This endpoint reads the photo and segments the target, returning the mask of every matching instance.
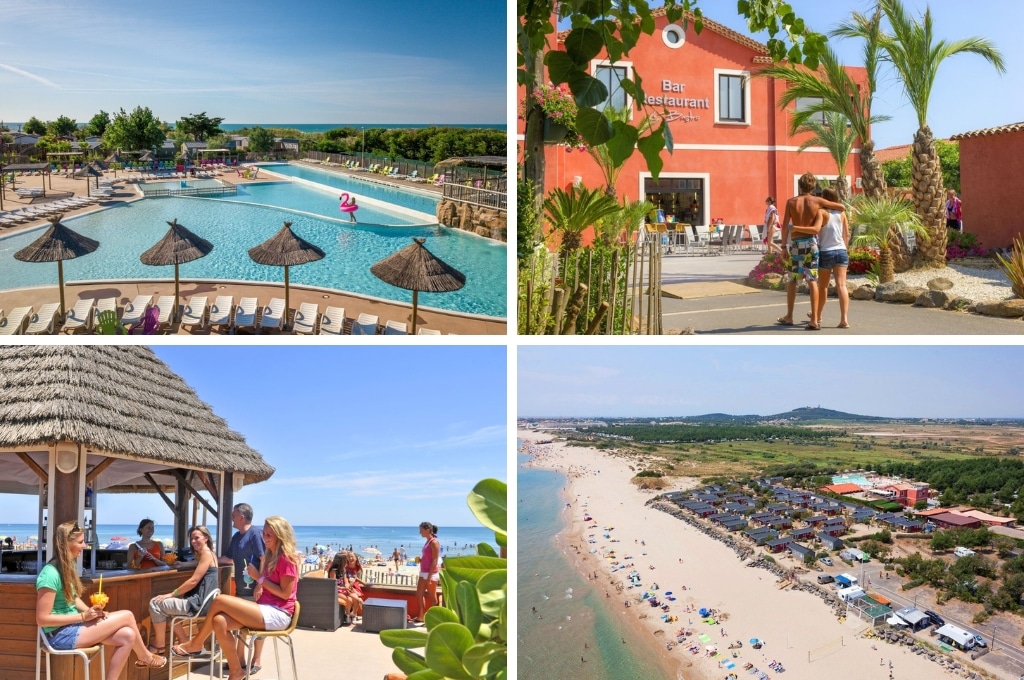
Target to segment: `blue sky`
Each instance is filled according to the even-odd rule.
[[[929,106],[929,124],[936,138],[946,138],[956,133],[1024,121],[1024,42],[1020,38],[1019,22],[1022,6],[1019,0],[983,0],[972,2],[961,0],[904,0],[904,4],[914,16],[921,17],[926,6],[931,7],[936,39],[956,40],[974,36],[988,37],[1002,51],[1007,73],[1001,75],[981,57],[965,54],[948,58],[940,68]],[[872,130],[876,148],[912,143],[917,127],[916,116],[888,67],[883,66],[873,108],[874,114],[891,116],[893,120],[875,125]],[[826,34],[849,17],[851,11],[869,12],[875,5],[874,0],[788,0],[794,12],[816,31]],[[745,21],[735,11],[735,2],[702,0],[701,5],[706,17],[750,36]],[[850,39],[832,39],[829,43],[847,65],[863,66],[861,42]],[[763,42],[768,39],[765,33],[753,36]]]
[[[506,480],[506,349],[500,346],[366,347],[291,346],[223,347],[157,346],[153,350],[277,471],[268,481],[245,487],[234,499],[252,504],[260,516],[280,514],[296,525],[350,525],[417,526],[425,515],[441,526],[477,526],[466,505],[466,495],[479,480],[490,477]],[[146,516],[166,525],[172,520],[168,509],[152,494],[113,495],[103,496],[104,523]],[[0,516],[7,522],[35,523],[34,497],[0,495]]]
[[[768,415],[811,405],[863,415],[902,417],[1024,417],[1024,347],[966,346],[843,346],[809,347],[769,346],[723,347],[706,346],[518,347],[517,392],[517,416],[682,416],[715,413]]]
[[[385,4],[347,0],[298,0],[257,3],[236,0],[110,3],[103,0],[5,0],[0,8],[3,28],[0,39],[0,118],[21,123],[33,115],[45,121],[63,114],[84,123],[101,109],[110,112],[147,105],[161,120],[172,121],[201,111],[233,123],[504,123],[507,115],[506,7],[504,2],[461,0]]]

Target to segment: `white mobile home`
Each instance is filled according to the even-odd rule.
[[[974,635],[956,626],[949,624],[945,624],[936,631],[936,635],[941,641],[951,645],[963,651],[971,650],[975,645],[976,641]]]

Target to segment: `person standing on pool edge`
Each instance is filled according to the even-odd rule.
[[[261,531],[252,531],[253,509],[249,504],[239,503],[234,506],[231,515],[232,524],[236,531],[224,556],[217,559],[220,565],[234,565],[234,579],[237,597],[254,601],[255,582],[250,585],[246,585],[244,576],[246,564],[254,564],[258,569],[265,550],[265,545]],[[252,674],[260,669],[261,656],[265,639],[261,638],[255,642]],[[237,650],[240,659],[245,659],[244,646],[239,639]]]
[[[811,195],[817,184],[815,176],[809,172],[801,176],[798,181],[799,196],[788,199],[782,223],[782,243],[787,244],[789,255],[789,279],[787,283],[787,315],[776,320],[777,325],[795,326],[793,319],[797,282],[801,277],[808,283],[811,306],[811,315],[806,330],[820,330],[817,306],[818,291],[817,287],[818,249],[816,236],[822,225],[821,210],[834,210],[845,212],[845,206]]]

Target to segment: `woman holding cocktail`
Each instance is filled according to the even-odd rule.
[[[156,596],[151,600],[149,605],[153,626],[153,637],[149,650],[163,656],[166,652],[165,646],[167,619],[177,616],[194,616],[200,612],[200,608],[208,594],[218,588],[217,558],[213,551],[213,539],[206,526],[196,526],[189,531],[190,541],[197,563],[194,571],[191,577],[171,592]],[[175,630],[175,636],[180,640],[185,639],[184,631],[179,625]],[[182,566],[181,562],[174,566]]]
[[[243,628],[272,631],[283,630],[288,627],[294,614],[300,558],[296,553],[294,532],[287,520],[278,516],[266,518],[263,530],[263,536],[266,549],[259,568],[249,562],[246,568],[247,574],[257,582],[254,592],[256,602],[228,595],[219,595],[213,602],[200,629],[192,639],[171,649],[176,656],[195,656],[200,654],[210,634],[215,633],[229,666],[228,680],[241,680],[245,675],[231,631]]]
[[[41,626],[51,646],[59,650],[85,648],[100,644],[116,648],[109,659],[106,680],[119,679],[133,649],[137,656],[136,667],[162,668],[167,660],[146,650],[133,613],[126,610],[105,612],[107,596],[100,593],[93,594],[91,607],[86,605],[80,597],[83,588],[78,573],[76,561],[86,547],[85,536],[77,521],[70,521],[57,526],[54,533],[54,556],[42,569],[37,578],[36,624]]]

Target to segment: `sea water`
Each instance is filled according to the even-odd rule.
[[[523,467],[529,456],[519,455],[518,460],[518,675],[519,680],[543,680],[575,676],[589,680],[619,680],[625,678],[664,678],[663,668],[646,657],[650,642],[637,637],[638,633],[622,619],[621,603],[607,601],[603,593],[577,571],[575,550],[564,552],[554,537],[565,530],[570,520],[563,491],[566,477],[558,472]]]

